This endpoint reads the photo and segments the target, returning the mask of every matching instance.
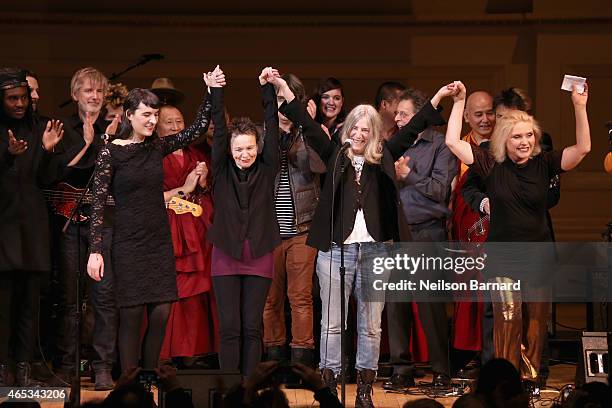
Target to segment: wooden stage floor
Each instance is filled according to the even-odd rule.
[[[551,375],[548,381],[548,388],[542,392],[542,400],[534,405],[537,407],[542,406],[550,406],[550,399],[557,397],[559,393],[554,389],[559,389],[565,385],[573,382],[575,375],[575,366],[564,364],[551,366]],[[375,407],[386,408],[401,408],[405,402],[426,397],[422,396],[407,395],[387,392],[381,388],[382,381],[379,380],[374,387],[374,394],[373,399]],[[284,390],[292,408],[295,407],[305,408],[319,405],[314,402],[313,393],[306,390],[292,390]],[[109,392],[97,392],[93,390],[93,384],[89,382],[87,378],[84,378],[82,384],[82,401],[87,401],[102,400]],[[354,407],[356,388],[355,384],[349,384],[347,387],[347,407]],[[451,407],[456,397],[438,398],[438,400],[446,407]],[[63,408],[63,403],[43,403],[42,406],[46,408]],[[431,377],[427,377],[421,380],[424,381],[431,380]]]

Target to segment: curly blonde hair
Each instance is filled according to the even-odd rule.
[[[345,120],[340,137],[342,143],[349,139],[352,129],[360,119],[366,118],[370,130],[369,134],[369,138],[365,148],[364,155],[365,161],[371,164],[380,164],[382,156],[382,121],[379,114],[372,105],[363,104],[357,106],[350,111]],[[354,156],[351,149],[347,149],[347,156],[352,160]]]
[[[515,110],[509,110],[504,116],[497,119],[494,131],[491,137],[489,149],[496,162],[501,163],[506,160],[507,156],[506,145],[507,141],[512,135],[512,131],[517,123],[527,123],[532,126],[535,140],[533,151],[531,157],[533,157],[541,153],[540,141],[542,133],[538,123],[534,118],[525,111]]]
[[[123,106],[125,100],[129,92],[127,87],[121,83],[114,84],[109,84],[109,85],[104,97],[104,106],[109,106],[109,105],[113,108],[118,108]]]

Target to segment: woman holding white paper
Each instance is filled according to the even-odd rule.
[[[571,96],[575,112],[576,128],[576,143],[560,151],[541,152],[539,141],[541,134],[537,121],[526,112],[510,110],[498,119],[488,150],[470,144],[460,139],[466,88],[461,82],[455,82],[447,86],[455,92],[453,106],[446,134],[446,144],[459,159],[474,169],[483,178],[490,201],[491,215],[488,242],[541,242],[552,241],[546,222],[546,209],[549,181],[552,176],[575,168],[591,149],[590,134],[586,107],[588,96],[588,85],[584,83],[584,89],[581,94],[574,88]],[[509,359],[521,373],[524,380],[536,381],[540,362],[549,306],[549,302],[522,302],[520,291],[491,292],[497,299],[494,303],[494,343],[496,357]],[[547,288],[543,285],[535,287],[531,284],[528,289],[533,299],[535,291],[541,291],[543,298],[547,293]],[[528,323],[523,325],[523,307],[526,312]],[[520,260],[529,259],[525,253]],[[523,326],[527,328],[526,333],[522,333]],[[494,278],[503,280],[508,278]]]

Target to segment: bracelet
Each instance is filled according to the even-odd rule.
[[[489,202],[489,198],[487,197],[485,197],[480,203],[479,207],[479,211],[482,213],[485,213],[484,208],[485,205]]]

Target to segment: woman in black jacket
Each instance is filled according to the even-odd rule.
[[[383,143],[381,119],[371,105],[359,105],[351,111],[345,120],[340,142],[345,143],[350,139],[351,146],[343,152],[339,146],[332,142],[296,99],[284,81],[277,77],[273,82],[286,101],[279,110],[297,126],[303,126],[308,143],[327,164],[328,172],[324,183],[320,201],[312,223],[307,243],[318,249],[317,272],[320,284],[323,314],[321,333],[321,369],[325,380],[332,390],[336,390],[336,378],[341,372],[339,277],[337,273],[339,262],[339,243],[344,244],[346,273],[345,290],[345,305],[353,289],[357,302],[357,321],[358,333],[356,366],[358,385],[356,407],[372,407],[371,390],[376,374],[380,345],[382,302],[366,302],[362,289],[365,276],[361,269],[361,259],[372,255],[380,256],[386,253],[385,242],[398,238],[397,211],[397,196],[395,186],[395,162],[415,140],[419,133],[431,125],[443,124],[443,119],[435,109],[443,96],[451,95],[446,87],[442,88],[422,110],[397,134],[387,142]],[[338,161],[347,159],[346,170],[343,175],[335,164],[339,156]],[[344,219],[343,229],[340,228],[340,211]],[[342,194],[343,208],[339,205]]]
[[[206,81],[211,89],[213,104],[213,119],[215,126],[212,151],[213,193],[215,212],[213,223],[207,234],[207,238],[213,245],[211,274],[217,303],[220,343],[219,360],[222,369],[240,369],[244,376],[248,376],[261,358],[262,316],[267,294],[273,275],[273,250],[281,243],[274,205],[274,187],[279,165],[277,101],[274,88],[269,82],[279,72],[269,67],[265,68],[259,77],[265,114],[265,132],[262,152],[258,153],[258,136],[256,126],[247,118],[234,119],[229,130],[225,122],[222,85],[214,80],[220,70],[217,66],[215,72],[207,74]]]

